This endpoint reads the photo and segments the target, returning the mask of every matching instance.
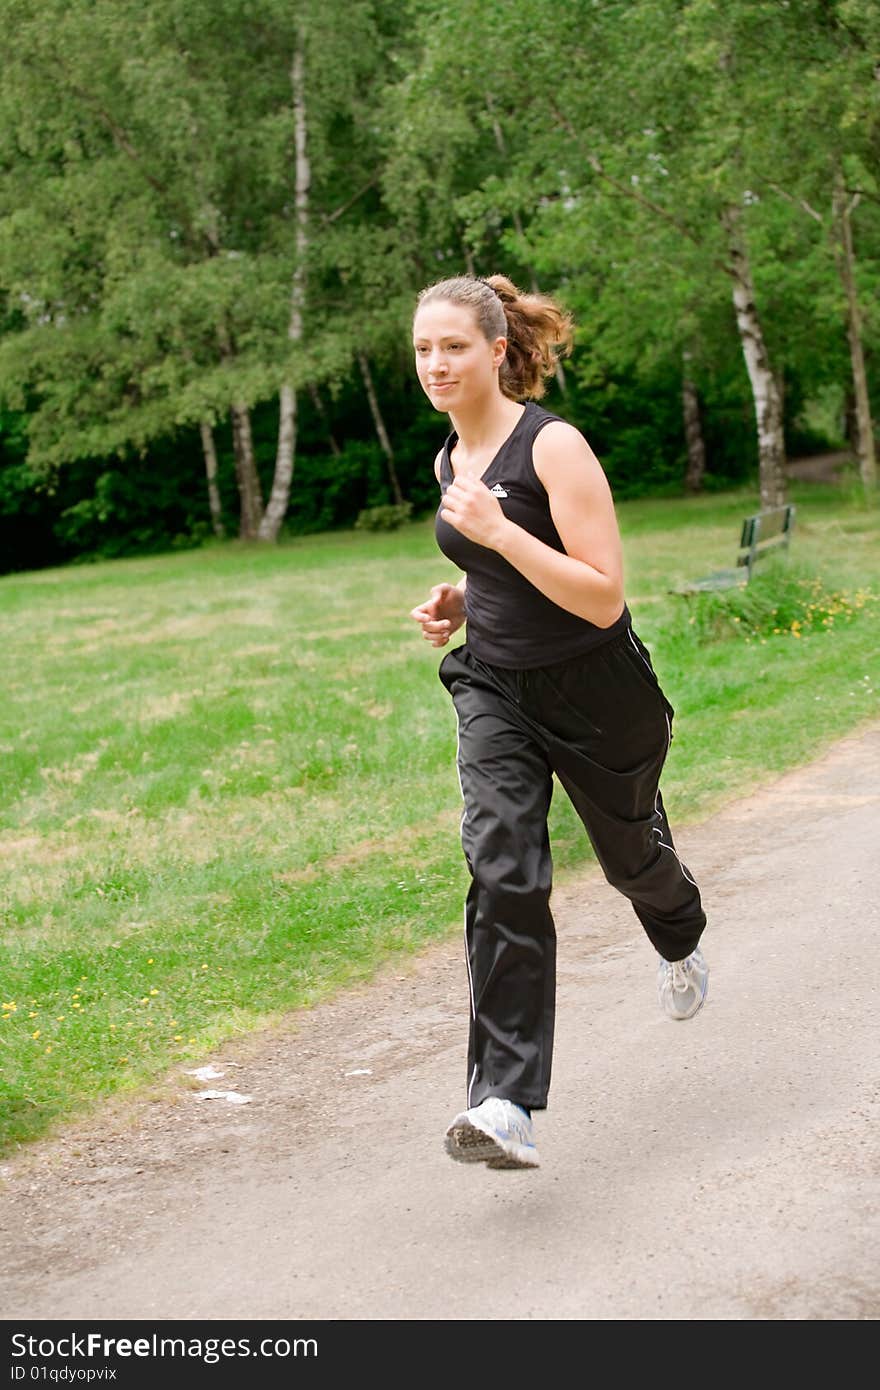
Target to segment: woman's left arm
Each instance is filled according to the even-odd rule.
[[[508,519],[486,485],[477,479],[457,478],[445,493],[443,517],[473,541],[496,550],[552,602],[600,627],[610,627],[623,614],[624,602],[622,550],[610,488],[600,463],[581,434],[567,423],[552,421],[538,434],[532,450],[536,474],[547,492],[551,516],[567,553],[554,550]]]

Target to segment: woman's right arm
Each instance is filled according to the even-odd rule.
[[[432,587],[428,600],[411,611],[410,616],[422,625],[422,635],[432,646],[439,647],[446,645],[451,637],[466,621],[464,592],[466,576],[455,586],[445,583]]]

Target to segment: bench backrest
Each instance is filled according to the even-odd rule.
[[[762,556],[778,547],[788,545],[794,525],[796,508],[791,504],[782,507],[761,512],[746,518],[743,523],[737,565],[747,567],[750,576],[754,565]]]

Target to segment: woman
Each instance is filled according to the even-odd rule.
[[[433,285],[420,294],[412,330],[419,381],[435,408],[449,414],[453,428],[434,464],[442,495],[436,526],[438,545],[466,574],[460,585],[439,584],[412,614],[428,643],[441,648],[467,620],[466,643],[445,655],[439,673],[455,704],[459,730],[458,766],[464,804],[461,841],[472,880],[466,903],[466,947],[471,1000],[467,1109],[452,1120],[444,1144],[453,1159],[499,1167],[537,1167],[531,1111],[547,1107],[554,1025],[555,931],[550,909],[551,861],[547,822],[554,772],[573,802],[608,880],[629,898],[658,955],[659,1002],[672,1019],[691,1018],[706,999],[708,970],[697,944],[706,925],[697,886],[675,851],[657,783],[671,740],[672,709],[660,690],[646,650],[632,630],[623,592],[622,553],[611,494],[600,464],[579,431],[534,403],[570,338],[570,320],[549,298],[520,293],[509,280],[497,275],[485,280],[462,276]]]

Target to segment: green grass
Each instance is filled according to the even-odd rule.
[[[392,952],[408,952],[459,927],[465,873],[457,838],[459,808],[453,712],[435,674],[439,655],[422,642],[407,611],[452,570],[435,549],[429,524],[419,523],[391,535],[350,533],[307,538],[265,551],[231,545],[191,553],[47,571],[0,580],[0,618],[6,676],[0,730],[3,776],[0,800],[0,1152],[33,1138],[95,1100],[159,1077],[172,1065],[193,1065],[223,1038],[256,1029],[374,970]],[[800,512],[790,563],[758,577],[745,593],[687,601],[667,592],[675,583],[732,560],[739,521],[757,502],[748,492],[693,500],[621,503],[631,609],[678,716],[663,791],[674,825],[702,817],[880,712],[877,627],[880,562],[877,514],[843,491],[803,485],[793,490]],[[589,854],[580,825],[560,795],[553,808],[554,858],[563,872],[585,862]]]

